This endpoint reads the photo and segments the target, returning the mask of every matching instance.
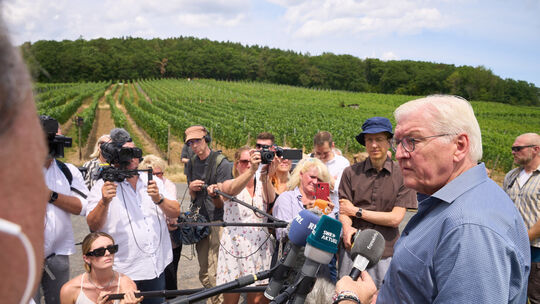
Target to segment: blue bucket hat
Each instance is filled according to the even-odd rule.
[[[391,135],[389,136],[393,138],[392,125],[388,118],[382,117],[373,117],[368,119],[363,123],[362,128],[363,131],[355,137],[358,142],[365,147],[365,143],[364,136],[366,134],[374,134],[383,132],[387,132]]]

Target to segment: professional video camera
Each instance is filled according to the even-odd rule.
[[[142,160],[142,150],[138,148],[123,147],[117,143],[113,142],[107,142],[101,144],[100,148],[103,156],[109,164],[114,165],[119,165],[120,169],[125,169],[130,163],[132,158],[138,158]]]
[[[284,149],[276,145],[269,146],[264,144],[260,150],[261,156],[261,164],[267,164],[271,163],[276,155],[285,159],[298,160],[302,159],[303,154],[301,149]]]
[[[49,155],[53,158],[64,158],[64,147],[72,147],[72,138],[61,135],[57,135],[59,125],[57,120],[49,116],[41,115],[40,118],[41,123],[47,138],[48,145],[49,151]]]
[[[114,142],[109,142],[107,143],[102,143],[100,147],[102,155],[110,165],[100,167],[98,176],[106,181],[121,182],[128,178],[138,175],[139,171],[149,172],[149,180],[151,180],[152,169],[138,170],[125,170],[133,158],[138,158],[142,161],[142,150],[138,148],[124,147]],[[113,165],[119,166],[117,168]]]

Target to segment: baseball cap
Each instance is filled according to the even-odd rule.
[[[198,139],[202,138],[207,134],[206,129],[205,127],[199,125],[195,125],[190,127],[185,130],[185,135],[186,135],[185,139],[185,143],[186,143],[191,139]]]

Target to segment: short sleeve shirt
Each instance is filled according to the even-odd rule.
[[[413,208],[417,208],[416,192],[404,186],[401,172],[398,165],[390,159],[387,159],[381,171],[378,172],[373,166],[369,158],[364,161],[353,165],[345,169],[341,178],[339,190],[339,196],[352,202],[355,206],[366,210],[386,212],[390,212],[394,207]],[[399,236],[399,228],[378,225],[353,217],[353,227],[359,229],[374,229],[380,232],[384,237],[386,241],[383,257],[388,257],[393,255],[393,247]]]

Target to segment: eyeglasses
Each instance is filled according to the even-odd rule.
[[[250,160],[245,160],[241,159],[237,161],[239,162],[239,163],[244,165],[248,165],[246,164],[250,163]]]
[[[114,254],[118,251],[119,247],[118,244],[113,244],[115,245],[111,245],[104,247],[98,248],[85,254],[87,256],[91,256],[100,257],[104,256],[106,251],[109,251],[110,254]]]
[[[513,152],[518,152],[525,148],[532,147],[536,147],[536,145],[527,145],[525,146],[512,146],[511,149]]]
[[[408,152],[413,152],[415,148],[415,143],[419,142],[425,139],[446,136],[453,135],[455,134],[438,134],[440,135],[436,135],[430,136],[417,138],[407,137],[402,138],[404,139],[397,140],[396,138],[392,138],[390,142],[391,142],[391,146],[393,151],[396,152],[398,144],[401,143],[402,147]]]
[[[160,177],[162,177],[164,173],[162,172],[153,172],[153,175]]]
[[[203,139],[201,138],[194,138],[196,139],[191,139],[186,142],[187,145],[190,146],[194,144],[194,143],[198,143]]]
[[[263,148],[267,149],[271,147],[271,145],[266,145],[257,143],[256,146],[255,144],[256,149],[263,149]]]

